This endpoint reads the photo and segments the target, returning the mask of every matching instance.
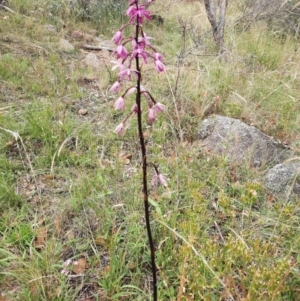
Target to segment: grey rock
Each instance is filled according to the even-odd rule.
[[[110,40],[102,40],[99,44],[100,47],[104,47],[105,48],[114,50],[116,47],[116,45]]]
[[[198,139],[202,140],[202,144],[206,151],[212,152],[219,155],[225,155],[229,161],[232,161],[237,163],[250,162],[250,165],[256,167],[263,166],[266,164],[275,164],[280,163],[292,156],[291,152],[281,144],[252,126],[247,125],[239,120],[223,116],[214,116],[204,120],[198,134]]]
[[[88,34],[93,35],[91,36],[97,37],[99,35],[99,31],[95,29],[88,29]]]
[[[267,189],[277,197],[289,197],[291,193],[300,197],[300,159],[297,160],[289,160],[281,164],[276,164],[273,168],[269,169],[264,178],[264,184]]]
[[[51,24],[45,24],[43,27],[45,32],[49,33],[53,33],[56,34],[57,32],[57,30],[55,26]]]
[[[101,63],[96,54],[92,53],[90,53],[80,62],[85,66],[90,67],[96,70],[99,70],[101,67]]]
[[[59,42],[59,49],[61,50],[69,53],[74,51],[75,49],[75,48],[68,40],[64,39],[60,39]]]

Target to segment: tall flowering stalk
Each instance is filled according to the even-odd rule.
[[[151,13],[148,9],[149,5],[155,0],[148,0],[145,4],[140,4],[138,0],[129,0],[129,7],[126,13],[129,18],[129,22],[120,28],[113,37],[116,47],[115,53],[117,60],[112,70],[118,70],[118,80],[111,86],[110,91],[114,93],[118,93],[125,82],[131,82],[135,79],[135,85],[127,87],[121,96],[118,97],[114,104],[115,110],[125,110],[126,106],[125,97],[136,92],[135,102],[126,118],[118,125],[114,131],[116,134],[121,135],[124,131],[125,125],[131,116],[137,115],[138,127],[142,158],[143,189],[145,218],[150,249],[153,280],[153,300],[157,301],[157,281],[155,259],[155,251],[150,224],[150,216],[149,209],[147,175],[147,156],[145,140],[143,133],[143,115],[147,113],[147,121],[149,125],[154,122],[158,114],[164,110],[164,105],[156,101],[152,95],[142,84],[141,63],[147,63],[153,60],[155,69],[160,73],[164,71],[163,57],[151,44],[151,38],[147,36],[143,29],[142,25],[145,20],[151,20]],[[155,185],[159,183],[166,187],[167,183],[162,175],[160,174],[156,165],[152,164],[156,174],[151,184]],[[133,26],[133,37],[124,37],[123,34],[124,29],[129,26]],[[145,100],[145,103],[142,108],[142,99]]]

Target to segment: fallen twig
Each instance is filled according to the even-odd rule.
[[[15,11],[14,11],[8,7],[1,4],[0,3],[0,8],[1,8],[12,13],[15,13]]]
[[[114,50],[108,47],[102,46],[97,46],[85,44],[81,46],[83,48],[89,50],[98,50],[102,51],[103,50],[107,50],[111,52],[114,52]]]

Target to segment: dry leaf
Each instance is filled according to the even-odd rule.
[[[148,131],[146,131],[142,134],[144,135],[144,139],[148,139],[149,135],[150,137],[150,132]]]
[[[80,40],[82,39],[84,35],[82,31],[78,30],[73,30],[72,34],[71,32],[71,37],[76,40]]]
[[[54,224],[56,233],[59,235],[61,232],[61,221],[60,216],[57,216],[54,220]]]
[[[48,175],[44,175],[44,179],[46,180],[50,180],[55,179],[55,176],[50,174],[46,174]]]
[[[132,158],[132,154],[129,154],[122,152],[119,154],[118,155],[118,161],[127,165],[128,164],[130,164]]]
[[[85,258],[80,258],[79,260],[75,261],[74,260],[73,267],[73,272],[76,274],[81,274],[88,268],[88,264]]]
[[[7,147],[11,147],[15,145],[16,143],[16,141],[15,140],[11,140],[7,142],[6,145]],[[0,300],[1,301],[1,298]]]
[[[69,230],[66,234],[67,239],[70,240],[74,239],[75,236],[73,230]]]
[[[184,300],[188,301],[195,300],[194,297],[194,295],[192,294],[187,294],[189,295],[184,294],[184,296],[183,294]]]
[[[271,194],[267,196],[267,205],[268,207],[272,206],[273,203],[275,199],[274,195]]]
[[[41,228],[37,229],[37,234],[36,239],[33,244],[36,249],[41,249],[45,246],[47,238],[47,228]]]
[[[222,300],[226,300],[229,299],[230,301],[231,294],[224,288],[221,293]]]
[[[106,274],[106,273],[110,272],[111,268],[110,266],[106,266],[102,271],[102,274]]]
[[[130,270],[136,268],[137,264],[136,262],[131,262],[127,264],[127,268]]]
[[[106,244],[106,240],[102,237],[96,237],[95,239],[95,243],[96,245],[105,246]]]

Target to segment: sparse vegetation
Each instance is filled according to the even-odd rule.
[[[151,293],[151,275],[146,233],[143,229],[143,205],[141,201],[140,155],[136,152],[138,137],[134,120],[128,125],[126,138],[114,135],[113,130],[124,117],[113,109],[114,99],[107,88],[117,80],[111,70],[109,53],[94,51],[102,65],[97,69],[82,63],[89,51],[82,48],[83,43],[72,38],[72,32],[96,30],[101,41],[109,40],[122,21],[121,4],[115,12],[109,7],[117,1],[91,1],[91,5],[103,5],[99,10],[90,9],[88,16],[78,13],[82,8],[77,1],[74,10],[64,1],[42,1],[38,7],[34,1],[8,1],[3,4],[15,12],[0,10],[0,301],[21,300],[32,301],[149,300]],[[159,75],[144,65],[145,77],[149,89],[154,86],[157,99],[167,105],[166,116],[160,116],[155,124],[144,129],[151,155],[156,157],[164,175],[168,177],[169,191],[153,187],[150,196],[159,283],[159,300],[258,300],[288,301],[299,300],[300,198],[276,199],[266,191],[259,180],[265,170],[248,166],[241,166],[204,152],[195,138],[201,121],[207,115],[217,113],[243,120],[288,145],[298,155],[300,151],[299,53],[297,36],[291,31],[286,31],[284,39],[264,20],[252,22],[250,27],[235,26],[242,14],[235,2],[229,2],[225,35],[226,60],[220,59],[211,36],[203,1],[157,1],[153,6],[155,13],[164,19],[163,26],[152,24],[144,31],[155,38],[160,52],[164,54],[167,72]],[[64,52],[58,47],[60,38],[67,38],[76,46],[73,52]],[[56,32],[50,32],[45,25],[53,25]],[[49,13],[50,5],[57,5],[56,11]],[[69,259],[73,261],[68,267],[64,263]],[[61,273],[64,268],[68,269],[69,275]],[[106,12],[117,14],[112,19]]]

